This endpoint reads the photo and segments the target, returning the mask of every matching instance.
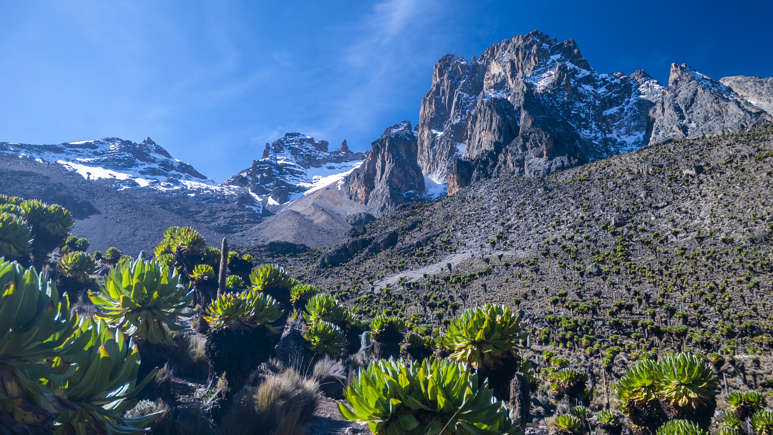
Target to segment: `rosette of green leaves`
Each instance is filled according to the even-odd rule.
[[[282,316],[282,310],[277,301],[271,296],[256,290],[248,290],[237,294],[233,293],[223,293],[209,304],[204,318],[214,329],[233,327],[249,327],[264,326],[270,330],[274,330],[273,324]]]
[[[4,212],[0,212],[0,257],[17,258],[21,259],[27,257],[31,251],[32,233],[28,224],[21,216],[15,214]]]
[[[78,326],[77,318],[70,315],[70,305],[66,294],[60,296],[55,287],[33,268],[24,269],[16,262],[11,263],[0,259],[0,408],[18,422],[29,424],[45,422],[57,408],[50,392],[39,382],[40,374],[45,372],[53,359],[60,358],[77,344],[70,338]]]
[[[727,404],[731,412],[738,418],[742,420],[746,419],[759,410],[764,408],[766,404],[766,401],[763,395],[755,391],[748,391],[744,392],[736,391],[731,391],[727,398]]]
[[[313,352],[320,355],[328,355],[334,357],[340,356],[343,352],[347,343],[345,334],[341,328],[332,323],[321,320],[316,320],[309,324],[304,334],[304,338],[309,344],[309,349]]]
[[[753,414],[750,420],[753,429],[757,435],[773,435],[773,412],[769,410],[759,410]]]
[[[62,245],[74,224],[74,219],[68,210],[56,204],[52,205],[36,200],[26,200],[17,205],[23,210],[23,217],[30,227],[33,235],[32,248],[32,252],[35,257],[37,262],[41,262],[44,257],[56,248]]]
[[[502,358],[514,354],[522,333],[519,317],[508,308],[502,305],[489,304],[484,306],[466,310],[451,321],[441,343],[445,348],[452,351],[450,358],[461,362],[465,362],[476,368],[484,366],[492,367]]]
[[[73,251],[66,254],[61,258],[57,266],[58,269],[63,275],[81,282],[85,282],[89,280],[89,275],[94,273],[96,265],[95,259],[83,251]]]
[[[317,293],[309,299],[305,307],[305,320],[308,322],[323,321],[332,323],[341,326],[346,324],[350,318],[350,314],[346,307],[341,304],[333,297],[324,293]]]
[[[696,409],[709,406],[713,409],[717,386],[717,378],[705,361],[691,353],[680,353],[667,356],[659,362],[660,383],[658,393],[660,397],[666,404],[683,408]]]
[[[83,435],[98,433],[141,433],[156,415],[152,414],[141,418],[134,419],[124,418],[124,413],[136,404],[135,397],[152,377],[154,373],[149,374],[147,378],[138,383],[137,377],[140,364],[140,355],[136,345],[121,332],[108,327],[107,323],[101,320],[84,319],[73,337],[80,345],[63,358],[62,364],[69,364],[71,373],[67,376],[66,381],[58,385],[52,381],[57,396],[66,402],[67,406],[55,416],[55,433]]]
[[[568,414],[561,414],[550,420],[548,426],[558,433],[563,434],[572,434],[579,435],[585,433],[585,427],[582,419],[574,415]]]
[[[120,328],[123,332],[154,344],[172,342],[172,331],[180,330],[181,326],[177,322],[177,317],[187,312],[187,307],[192,299],[192,293],[182,284],[180,275],[175,270],[155,261],[146,261],[139,257],[133,261],[121,261],[106,277],[105,285],[97,295],[89,291],[89,297],[98,309],[97,316],[105,320],[112,326]]]
[[[254,290],[262,291],[270,295],[283,304],[289,304],[290,296],[290,289],[295,285],[295,281],[287,275],[287,274],[280,266],[269,264],[265,264],[255,268],[250,272],[249,277],[250,282]]]
[[[506,434],[519,433],[518,426],[510,417],[505,404],[497,400],[485,382],[479,385],[477,374],[469,370],[466,365],[447,360],[425,360],[418,364],[392,360],[381,360],[371,363],[366,369],[360,369],[357,376],[344,392],[346,403],[339,403],[339,409],[345,418],[368,425],[373,434]]]
[[[390,341],[399,342],[402,338],[406,328],[405,323],[402,319],[394,316],[390,316],[383,314],[375,316],[371,322],[371,331],[373,338],[381,342]]]
[[[709,434],[696,423],[689,420],[678,419],[676,420],[672,420],[666,423],[657,430],[657,435],[707,435]]]

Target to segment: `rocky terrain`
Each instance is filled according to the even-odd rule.
[[[673,141],[561,171],[544,178],[504,177],[478,182],[453,195],[431,202],[409,203],[371,223],[331,250],[276,256],[256,251],[259,260],[279,263],[300,279],[330,292],[350,306],[353,312],[368,318],[383,311],[403,317],[420,332],[434,334],[458,311],[490,302],[506,304],[520,311],[526,320],[532,349],[555,351],[587,370],[601,391],[608,386],[607,376],[618,377],[632,360],[676,348],[696,348],[719,354],[727,361],[722,370],[726,377],[723,389],[744,388],[773,391],[771,351],[773,347],[773,264],[773,128],[769,125],[756,130],[707,138]]]
[[[365,154],[352,152],[344,140],[339,150],[329,151],[329,143],[325,140],[315,141],[312,137],[297,133],[287,133],[281,138],[266,146],[261,158],[253,161],[251,167],[242,171],[225,181],[224,186],[237,186],[247,188],[265,210],[277,211],[281,205],[296,200],[321,188],[339,181],[358,166],[365,159]]]

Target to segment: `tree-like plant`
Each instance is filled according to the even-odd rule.
[[[265,292],[285,306],[289,305],[290,297],[290,289],[295,285],[295,281],[287,275],[287,274],[280,266],[268,264],[264,264],[255,268],[250,272],[249,279],[253,289]]]
[[[726,435],[743,435],[742,426],[742,421],[731,412],[727,411],[724,411],[719,413],[718,417],[714,420],[718,423],[719,429],[719,433]]]
[[[578,435],[586,433],[585,426],[582,419],[574,415],[568,414],[561,414],[550,420],[549,425],[553,433],[559,434]]]
[[[305,306],[305,315],[304,317],[307,322],[322,321],[329,322],[339,326],[345,326],[351,316],[346,307],[341,304],[333,297],[325,293],[317,293],[309,299]],[[299,286],[293,286],[294,289]]]
[[[146,261],[139,257],[133,261],[121,261],[106,277],[104,286],[98,294],[89,291],[89,297],[97,308],[97,316],[104,319],[112,326],[120,328],[126,334],[154,344],[163,343],[172,344],[172,332],[182,328],[177,322],[177,317],[185,313],[192,298],[191,292],[182,284],[180,275],[174,270],[155,261]]]
[[[281,317],[282,311],[277,301],[271,296],[256,290],[248,290],[237,294],[227,293],[221,295],[210,303],[204,318],[212,327],[218,329],[223,328],[250,327],[263,326],[274,331],[273,323]]]
[[[82,251],[84,252],[88,250],[89,244],[88,240],[84,238],[80,238],[73,236],[68,236],[65,240],[64,244],[60,248],[60,252],[65,253],[77,251]]]
[[[659,368],[656,362],[651,360],[641,360],[631,366],[615,386],[617,396],[622,412],[626,414],[635,426],[650,427],[653,431],[666,421],[666,417],[658,400],[659,383],[660,377]]]
[[[290,301],[292,305],[295,309],[299,309],[301,307],[305,307],[309,300],[318,293],[317,289],[310,285],[302,284],[296,284],[291,288],[290,293]]]
[[[750,420],[752,428],[756,435],[773,435],[773,411],[767,410],[759,410],[753,414]]]
[[[89,275],[94,273],[96,262],[91,256],[84,252],[80,251],[72,251],[64,255],[60,260],[57,267],[60,273],[67,277],[83,283],[89,280]]]
[[[512,434],[519,433],[517,422],[513,422],[505,405],[496,399],[484,380],[480,385],[477,375],[464,364],[446,360],[423,360],[420,364],[391,360],[375,361],[360,371],[344,392],[346,403],[339,403],[339,410],[346,419],[367,424],[373,434]]]
[[[55,417],[55,434],[63,434],[88,435],[98,433],[140,433],[158,414],[152,414],[139,418],[125,418],[124,413],[136,404],[136,396],[151,378],[152,373],[139,383],[137,378],[140,365],[140,355],[136,345],[119,331],[110,329],[105,321],[84,319],[73,337],[84,345],[75,348],[63,357],[63,362],[70,365],[72,373],[58,386],[54,377],[50,380],[57,397],[67,404]]]
[[[0,257],[5,257],[11,259],[24,259],[31,253],[31,244],[33,237],[28,223],[20,216],[15,214],[4,212],[0,212]]]
[[[561,395],[566,395],[572,397],[580,397],[585,391],[587,379],[587,375],[583,372],[572,368],[564,368],[550,374],[549,379],[551,382],[551,390]]]
[[[51,415],[59,409],[50,391],[38,381],[53,359],[60,358],[78,343],[70,339],[78,326],[76,317],[71,316],[69,301],[66,294],[61,296],[54,286],[33,268],[25,269],[15,262],[11,263],[0,259],[0,419],[7,414],[13,423],[5,421],[10,430],[25,432],[31,427],[46,428]]]
[[[467,363],[475,368],[496,366],[500,361],[515,354],[522,333],[519,316],[505,306],[489,304],[484,306],[466,310],[451,321],[445,335],[442,339],[442,345],[453,353],[449,356],[454,360]]]
[[[29,225],[33,235],[33,239],[31,247],[33,255],[37,264],[41,264],[48,254],[56,248],[62,245],[74,224],[74,219],[68,210],[56,204],[50,205],[37,200],[24,200],[18,206],[23,210],[23,217]]]
[[[154,251],[155,257],[160,260],[162,257],[170,255],[173,256],[176,266],[181,267],[185,274],[191,274],[195,265],[201,262],[203,253],[206,246],[206,242],[203,236],[191,227],[181,227],[171,226],[164,233],[162,241],[158,244]]]
[[[334,357],[340,356],[343,352],[347,342],[346,337],[342,329],[335,324],[321,320],[317,320],[310,323],[303,335],[308,344],[310,350],[315,353],[321,355],[328,355]]]
[[[744,421],[756,412],[764,408],[766,404],[766,401],[763,395],[755,391],[748,391],[744,392],[736,391],[729,392],[727,399],[727,404],[731,412],[739,419]]]
[[[713,371],[704,360],[691,353],[680,353],[664,357],[659,363],[659,370],[660,378],[659,382],[658,395],[665,408],[669,418],[674,419],[687,419],[697,422],[702,428],[708,428],[716,407],[717,379]]]
[[[121,251],[118,248],[110,246],[104,253],[103,258],[106,262],[112,265],[117,264],[120,259],[122,255]]]

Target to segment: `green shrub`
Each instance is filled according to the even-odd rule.
[[[0,257],[4,257],[12,259],[22,259],[27,257],[31,252],[32,233],[28,224],[22,217],[14,214],[4,212],[0,212]]]
[[[57,266],[58,270],[64,275],[80,282],[85,282],[89,280],[89,275],[94,273],[96,263],[94,259],[86,253],[81,251],[73,251],[66,254],[61,258]]]
[[[485,381],[479,385],[477,374],[469,370],[466,365],[446,360],[426,360],[413,364],[392,360],[379,360],[360,370],[355,378],[345,391],[346,402],[339,403],[339,410],[346,419],[367,424],[373,434],[498,434],[519,433],[518,426],[512,421],[504,404],[496,399]]]
[[[204,318],[214,329],[240,327],[250,327],[263,326],[270,330],[274,330],[273,324],[281,317],[282,311],[277,301],[271,296],[255,290],[248,290],[237,294],[231,293],[222,294],[208,305]]]
[[[190,275],[191,280],[197,283],[204,281],[214,281],[215,277],[215,273],[214,269],[211,265],[207,264],[197,264],[194,268]]]
[[[89,291],[89,297],[98,310],[97,316],[104,319],[112,326],[120,328],[123,332],[154,344],[172,342],[172,332],[181,328],[176,321],[178,316],[185,313],[187,306],[192,301],[192,293],[182,285],[180,274],[157,261],[146,261],[139,257],[133,261],[122,261],[105,277],[105,284],[98,294]]]
[[[105,252],[103,257],[106,262],[110,264],[115,265],[120,259],[122,255],[121,251],[115,247],[109,247]]]
[[[406,328],[403,319],[396,317],[382,314],[375,316],[371,323],[371,332],[375,340],[382,342],[399,342],[402,338]]]
[[[313,286],[309,285],[300,284],[296,284],[291,288],[290,293],[290,301],[294,308],[304,307],[312,297],[319,292]]]
[[[74,236],[68,236],[63,244],[59,250],[63,253],[78,251],[82,251],[84,252],[88,250],[89,244],[88,240],[84,238],[78,238]]]
[[[562,434],[573,434],[577,435],[586,433],[583,422],[579,417],[569,414],[563,414],[557,416],[550,420],[549,425],[555,432]]]
[[[34,200],[27,200],[22,202],[18,205],[23,211],[24,215],[22,216],[30,226],[33,237],[31,248],[33,256],[38,264],[42,264],[48,254],[56,248],[62,245],[74,224],[74,219],[68,210],[56,204],[50,205],[40,201]]]
[[[226,289],[243,289],[245,286],[245,282],[240,276],[236,275],[228,275],[226,278]]]
[[[48,389],[38,381],[49,369],[47,362],[65,355],[76,345],[70,338],[77,329],[77,318],[70,315],[70,304],[66,294],[61,296],[54,286],[33,268],[24,269],[17,263],[8,262],[0,259],[0,409],[21,425],[21,431],[37,424],[45,427],[50,415],[59,409]]]
[[[766,404],[766,400],[761,394],[755,391],[739,392],[741,391],[732,391],[727,398],[727,404],[730,410],[735,416],[741,420],[745,420],[759,410],[763,409]]]
[[[63,358],[76,369],[62,384],[54,386],[59,397],[65,398],[70,405],[58,413],[55,418],[55,433],[85,435],[100,433],[140,433],[158,415],[149,414],[139,418],[125,418],[124,414],[137,403],[136,396],[153,375],[152,372],[143,382],[137,383],[137,377],[140,364],[140,354],[136,346],[120,332],[111,330],[105,322],[85,319],[74,336],[79,340],[88,339],[84,346],[73,350]]]
[[[305,333],[304,337],[309,344],[309,348],[316,354],[327,355],[334,357],[340,356],[343,352],[347,342],[343,330],[335,324],[321,320],[317,320],[309,324]]]
[[[665,405],[670,418],[689,418],[697,422],[704,427],[708,427],[716,405],[715,399],[717,387],[717,380],[712,370],[705,361],[690,353],[679,353],[665,357],[659,363],[659,381],[658,396]]]
[[[324,293],[317,293],[309,299],[305,306],[305,320],[311,323],[317,321],[323,321],[332,323],[339,326],[346,326],[350,316],[348,309],[342,305],[333,297]],[[299,286],[293,286],[294,289]]]
[[[657,435],[708,435],[708,433],[697,424],[689,420],[678,419],[676,420],[671,420],[658,429]]]
[[[450,356],[454,360],[467,363],[476,368],[496,365],[501,359],[514,354],[521,334],[520,318],[505,306],[492,304],[467,310],[451,320],[445,335],[441,340],[442,346],[453,352]]]
[[[584,393],[588,377],[585,373],[575,369],[569,368],[565,368],[550,374],[549,379],[551,382],[551,390],[552,390],[560,394],[575,397],[579,397]]]
[[[169,254],[173,255],[177,263],[185,269],[186,273],[190,273],[194,265],[200,262],[206,246],[206,242],[202,235],[191,227],[178,227],[174,226],[168,228],[164,233],[162,241],[157,246],[154,251],[155,257],[159,258],[165,255]]]
[[[295,281],[288,276],[280,266],[265,264],[255,268],[250,272],[249,279],[253,289],[265,292],[273,297],[283,305],[289,305],[290,299],[290,289],[295,285]]]
[[[753,429],[756,435],[773,435],[773,412],[768,410],[760,410],[753,414],[750,421]]]

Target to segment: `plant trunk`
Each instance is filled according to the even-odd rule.
[[[237,327],[214,329],[209,332],[205,349],[205,353],[210,363],[210,379],[225,373],[230,387],[233,391],[237,391],[241,388],[251,372],[261,363],[266,361],[272,353],[279,336],[262,326],[249,328]]]

